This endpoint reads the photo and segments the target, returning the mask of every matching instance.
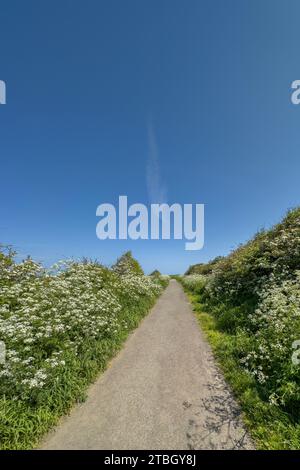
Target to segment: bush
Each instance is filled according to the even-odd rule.
[[[300,208],[289,212],[282,222],[270,230],[258,233],[252,240],[236,249],[228,256],[217,262],[212,272],[211,282],[208,287],[210,296],[214,300],[228,303],[234,305],[241,305],[247,303],[254,306],[259,300],[259,292],[268,281],[271,275],[279,280],[288,279],[294,276],[296,270],[300,268]]]
[[[161,275],[160,271],[156,270],[152,271],[154,272],[151,272],[150,276],[156,277],[160,277]]]
[[[29,259],[18,264],[14,262],[13,252],[1,249],[0,256],[0,339],[6,346],[6,362],[0,365],[0,388],[1,392],[0,407],[0,432],[2,436],[0,448],[22,448],[30,447],[34,441],[57,417],[68,409],[74,401],[81,398],[84,389],[96,375],[106,364],[125,338],[128,331],[137,326],[138,322],[149,309],[167,282],[165,279],[144,276],[138,263],[128,253],[117,262],[117,269],[110,270],[95,262],[85,260],[81,262],[72,261],[59,263],[49,270]],[[21,431],[26,423],[26,432]],[[11,422],[9,416],[16,416]]]
[[[119,258],[112,268],[113,271],[120,275],[128,274],[129,273],[137,275],[144,275],[143,269],[142,268],[138,262],[138,261],[133,258],[131,251],[128,251]]]
[[[220,256],[218,256],[212,260],[208,263],[201,263],[193,265],[190,266],[186,272],[185,275],[192,275],[196,274],[205,275],[211,274],[216,264],[224,258]]]
[[[240,364],[240,373],[247,374],[256,385],[256,390],[261,400],[268,406],[278,408],[289,424],[282,423],[282,428],[292,437],[289,445],[300,432],[300,365],[292,362],[293,342],[300,339],[300,207],[288,212],[283,221],[269,230],[260,232],[249,242],[240,246],[226,257],[220,258],[215,263],[208,263],[206,275],[191,275],[182,277],[182,282],[185,288],[197,295],[202,307],[213,316],[214,325],[218,332],[223,332],[227,344],[231,345],[230,354],[234,363]],[[200,271],[205,272],[205,268],[202,264]],[[224,363],[221,351],[220,356]]]
[[[206,285],[207,279],[204,275],[193,274],[193,275],[184,276],[181,278],[179,278],[185,288],[194,293],[198,293],[198,294],[202,293]]]
[[[300,271],[297,271],[295,279],[284,281],[278,285],[273,278],[260,293],[260,302],[255,312],[248,317],[250,325],[248,329],[249,334],[253,334],[254,339],[247,353],[241,358],[241,362],[246,369],[252,375],[262,384],[271,403],[282,406],[289,411],[298,414],[300,409],[300,366],[292,363],[293,342],[300,339]]]

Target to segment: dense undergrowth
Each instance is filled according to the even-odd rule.
[[[300,207],[289,212],[283,221],[269,230],[259,232],[252,240],[236,249],[226,257],[220,257],[209,263],[190,267],[187,275],[181,278],[184,288],[192,294],[192,300],[199,318],[211,341],[216,354],[230,383],[239,397],[247,416],[249,426],[260,447],[277,449],[300,448],[300,356],[299,352],[300,338]]]
[[[88,260],[61,262],[49,270],[29,259],[16,264],[12,250],[0,249],[0,339],[6,348],[5,360],[0,365],[0,449],[21,449],[32,448],[43,434],[77,401],[84,400],[87,387],[106,366],[108,362],[121,346],[130,331],[136,327],[141,319],[149,310],[168,281],[164,276],[145,276],[138,262],[128,253],[122,256],[110,270],[96,262]]]

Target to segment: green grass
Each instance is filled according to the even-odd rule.
[[[201,304],[201,297],[185,290],[190,300],[199,323],[207,338],[212,348],[216,360],[220,367],[227,382],[231,387],[244,413],[244,421],[252,436],[257,448],[268,450],[300,449],[300,425],[293,421],[292,417],[278,408],[263,400],[255,380],[247,373],[241,367],[236,354],[238,338],[234,335],[220,330],[213,315],[205,310],[205,306]]]
[[[123,310],[122,314],[129,328],[121,330],[113,336],[96,341],[87,339],[82,345],[78,355],[71,353],[65,357],[66,367],[64,373],[60,375],[54,387],[45,390],[44,395],[40,393],[36,403],[31,406],[27,403],[10,400],[4,397],[0,397],[0,450],[12,449],[16,450],[25,449],[31,449],[37,446],[46,432],[58,422],[59,418],[69,412],[74,405],[85,400],[88,386],[98,378],[99,374],[107,368],[109,361],[113,358],[123,345],[130,332],[137,327],[142,318],[146,315],[155,302],[155,298],[151,300],[144,298],[137,305]]]

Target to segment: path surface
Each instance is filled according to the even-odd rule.
[[[214,362],[210,349],[200,330],[187,299],[181,287],[176,281],[172,280],[150,313],[142,322],[140,326],[128,339],[123,349],[113,361],[108,369],[90,389],[87,401],[75,407],[69,416],[63,419],[58,427],[46,437],[41,446],[44,449],[143,449],[229,449],[252,448],[252,444],[241,422],[240,411]]]

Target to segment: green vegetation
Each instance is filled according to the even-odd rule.
[[[151,272],[150,276],[156,277],[160,277],[161,275],[161,273],[157,270],[153,270],[155,271]]]
[[[134,274],[139,276],[144,274],[142,268],[137,260],[133,258],[131,251],[128,251],[122,255],[112,267],[112,270],[119,275]]]
[[[216,264],[224,258],[220,256],[219,256],[207,263],[201,263],[193,265],[190,266],[186,272],[185,275],[189,275],[196,274],[204,275],[211,274]]]
[[[0,340],[6,344],[6,360],[0,367],[0,449],[26,449],[34,447],[43,434],[78,401],[84,400],[87,387],[106,368],[109,361],[121,347],[129,332],[137,326],[168,282],[166,278],[145,276],[138,262],[128,253],[119,259],[112,269],[108,269],[95,262],[87,260],[60,263],[49,270],[29,259],[17,264],[14,259],[14,251],[1,248],[0,253]]]
[[[300,449],[300,368],[295,341],[300,340],[300,208],[289,212],[283,221],[269,230],[259,232],[252,240],[236,249],[225,258],[220,258],[208,264],[206,273],[204,265],[189,268],[189,273],[195,272],[181,278],[184,288],[189,292],[200,323],[206,332],[226,377],[240,401],[245,412],[248,425],[260,448],[273,449]]]

